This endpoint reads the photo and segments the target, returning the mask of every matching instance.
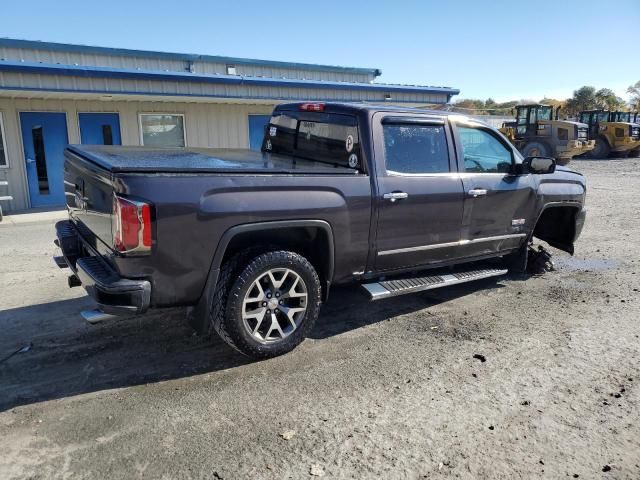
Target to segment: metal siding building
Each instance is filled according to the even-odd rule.
[[[7,180],[13,200],[2,205],[7,211],[64,203],[50,191],[48,183],[61,175],[62,161],[61,143],[110,143],[128,145],[171,145],[195,147],[248,148],[262,135],[261,128],[274,106],[280,102],[301,100],[394,103],[422,106],[447,103],[458,91],[450,88],[407,85],[390,85],[373,83],[381,72],[377,69],[341,67],[225,57],[131,50],[6,39],[0,39],[0,179]]]

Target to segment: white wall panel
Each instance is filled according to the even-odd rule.
[[[55,51],[43,49],[23,48],[9,48],[0,46],[0,59],[16,61],[36,62],[71,65],[80,65],[127,69],[133,69],[178,72],[188,72],[188,64],[186,60],[140,56],[109,55],[105,54]],[[375,79],[374,75],[365,71],[359,72],[347,69],[341,70],[327,71],[311,67],[307,69],[296,66],[291,67],[254,64],[234,63],[237,74],[256,77],[284,78],[293,79],[308,79],[330,81],[362,82],[367,83]],[[226,63],[200,59],[193,63],[193,72],[226,75]]]
[[[187,146],[208,148],[248,148],[248,114],[269,114],[275,105],[227,104],[165,102],[115,101],[20,98],[13,99],[0,97],[0,111],[3,115],[6,138],[7,153],[9,168],[0,168],[0,179],[9,181],[9,191],[15,200],[11,202],[3,202],[3,210],[20,210],[28,208],[26,173],[19,121],[19,111],[44,111],[65,112],[67,116],[67,129],[70,143],[79,143],[78,112],[117,112],[120,116],[121,133],[123,145],[140,145],[138,117],[139,113],[152,112],[181,113],[185,115]]]

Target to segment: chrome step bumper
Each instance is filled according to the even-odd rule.
[[[487,278],[504,275],[509,271],[506,269],[483,268],[442,274],[405,278],[362,284],[362,287],[366,292],[372,301],[391,297],[406,294],[449,286]]]

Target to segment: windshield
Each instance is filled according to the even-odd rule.
[[[631,114],[628,112],[617,112],[613,113],[613,121],[622,122],[630,122],[631,120]]]
[[[551,120],[552,118],[552,107],[550,106],[541,106],[537,108],[537,119],[540,120]]]

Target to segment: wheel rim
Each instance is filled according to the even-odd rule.
[[[242,308],[242,315],[243,323],[248,333],[256,340],[261,343],[271,343],[280,341],[288,337],[298,328],[306,313],[308,301],[308,293],[306,285],[302,277],[292,270],[285,268],[274,268],[263,273],[251,284],[244,297]]]

